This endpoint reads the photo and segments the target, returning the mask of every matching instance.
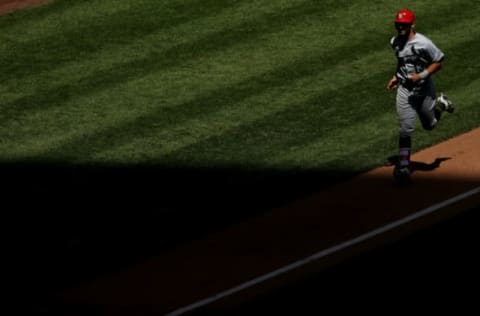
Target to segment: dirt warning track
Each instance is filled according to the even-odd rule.
[[[480,205],[480,165],[471,152],[479,149],[480,130],[476,129],[413,155],[412,159],[417,167],[413,174],[413,182],[407,186],[399,186],[392,180],[392,167],[381,167],[290,205],[273,210],[268,214],[240,224],[227,230],[213,234],[202,240],[193,241],[185,246],[138,265],[131,269],[62,293],[59,299],[68,307],[94,306],[111,315],[124,311],[140,310],[158,314],[171,313],[176,316],[211,304],[213,308],[240,302],[245,299],[334,265],[363,252],[396,240],[449,218],[465,210]]]

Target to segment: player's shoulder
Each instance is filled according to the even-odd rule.
[[[419,40],[429,40],[429,38],[425,35],[423,33],[415,32],[415,38]]]
[[[421,33],[416,32],[413,41],[416,42],[421,43],[425,43],[430,44],[428,43],[433,43],[433,42],[430,38],[425,35]]]

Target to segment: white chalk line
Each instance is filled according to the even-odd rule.
[[[299,260],[263,275],[221,292],[176,310],[167,314],[167,316],[174,316],[181,315],[207,305],[216,301],[234,294],[246,289],[254,286],[293,270],[334,253],[357,244],[394,229],[400,226],[413,221],[450,205],[479,193],[480,193],[480,187],[468,191],[444,201],[426,208],[415,213],[368,232],[359,236],[318,252],[303,259]]]

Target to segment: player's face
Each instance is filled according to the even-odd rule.
[[[398,33],[398,35],[403,36],[407,36],[409,35],[412,28],[412,24],[406,23],[395,23],[395,27]]]

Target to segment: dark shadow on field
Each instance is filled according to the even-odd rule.
[[[470,287],[480,281],[480,259],[477,252],[480,234],[478,227],[480,220],[480,205],[468,209],[450,219],[395,242],[361,254],[351,259],[316,274],[311,274],[294,282],[253,298],[240,305],[231,306],[227,309],[202,308],[188,315],[322,315],[327,310],[350,313],[354,305],[356,313],[362,311],[368,312],[377,311],[382,314],[391,306],[395,306],[395,311],[409,313],[413,310],[420,312],[433,313],[453,309],[457,313],[466,312],[476,307],[478,292]]]
[[[412,172],[419,171],[432,171],[438,168],[439,168],[442,163],[442,162],[452,159],[449,157],[439,157],[441,158],[436,158],[432,163],[428,163],[417,161],[413,161],[411,162]],[[388,157],[386,162],[385,165],[390,166],[398,166],[400,161],[400,157],[398,155],[394,155],[389,157]]]
[[[186,241],[200,238],[209,232],[221,229],[238,222],[266,212],[270,209],[291,202],[311,192],[316,191],[353,176],[353,172],[343,171],[321,171],[309,172],[253,170],[244,170],[237,168],[190,169],[186,168],[105,166],[73,166],[43,163],[4,163],[0,165],[2,205],[2,212],[9,224],[7,241],[16,255],[13,260],[22,267],[22,273],[17,276],[44,287],[46,279],[51,287],[73,284],[78,281],[120,269],[153,255],[157,255]]]
[[[39,293],[48,293],[127,268],[132,264],[163,253],[188,241],[202,238],[207,234],[261,214],[266,214],[273,209],[354,177],[357,173],[347,170],[317,170],[309,171],[279,170],[246,170],[239,168],[223,168],[199,169],[156,167],[94,166],[75,166],[41,163],[2,163],[0,167],[2,182],[2,213],[8,226],[5,241],[9,253],[7,262],[12,268],[9,276],[24,301],[31,295],[38,299]],[[445,180],[444,186],[461,185],[462,179]],[[372,181],[384,181],[386,185],[396,186],[393,179],[372,179]]]

